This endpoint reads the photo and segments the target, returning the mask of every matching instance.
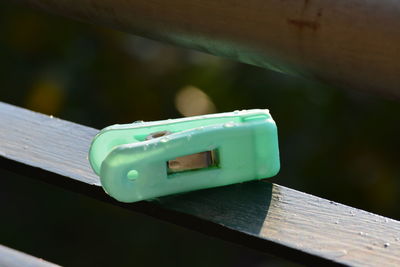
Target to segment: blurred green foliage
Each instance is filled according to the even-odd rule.
[[[175,98],[182,88],[192,86],[203,91],[212,102],[218,112],[252,108],[269,108],[278,125],[280,142],[282,168],[280,174],[271,180],[277,183],[356,207],[400,220],[400,209],[397,204],[400,199],[400,171],[398,153],[400,146],[400,129],[397,119],[400,114],[399,100],[348,89],[340,89],[235,62],[196,52],[178,48],[122,33],[73,21],[23,8],[2,3],[0,9],[0,100],[72,121],[98,128],[117,123],[126,123],[138,120],[157,120],[182,116],[175,106]],[[238,249],[227,246],[232,254],[226,253],[225,259],[236,253]],[[23,191],[33,196],[38,187]],[[82,200],[90,209],[100,204],[87,204],[87,200]],[[162,233],[156,233],[162,238],[173,238]],[[125,246],[130,246],[130,240],[125,240]],[[165,231],[171,226],[159,227]],[[109,211],[109,215],[116,216],[113,211]],[[76,260],[65,263],[77,264]],[[62,203],[65,210],[69,205]],[[41,246],[39,240],[34,246]],[[136,248],[140,247],[140,243],[135,243]],[[55,197],[47,192],[49,198]],[[193,239],[206,238],[197,236]],[[80,205],[73,201],[73,205]]]

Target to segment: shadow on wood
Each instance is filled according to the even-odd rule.
[[[271,202],[272,196],[272,184],[261,181],[255,181],[246,183],[233,185],[210,189],[192,192],[192,193],[158,199],[161,205],[169,209],[184,213],[188,213],[201,218],[206,214],[208,220],[220,224],[224,222],[223,226],[249,233],[259,234],[266,219]]]

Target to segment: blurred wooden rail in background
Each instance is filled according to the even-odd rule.
[[[117,202],[107,196],[99,186],[99,178],[92,172],[87,159],[87,153],[92,139],[98,130],[40,114],[0,102],[0,167],[57,185],[120,206],[234,242],[307,264],[322,264],[362,266],[400,266],[400,222],[277,185],[262,181],[253,182],[162,198],[156,202],[142,202],[130,204]]]
[[[87,22],[106,26],[147,37],[187,47],[262,67],[279,69],[283,71],[336,84],[345,87],[351,87],[400,96],[400,1],[392,0],[269,0],[249,0],[245,1],[229,0],[214,1],[206,0],[174,0],[170,1],[160,0],[147,1],[141,0],[14,0],[14,1]]]

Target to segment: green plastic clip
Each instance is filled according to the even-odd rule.
[[[138,122],[122,125],[115,125],[105,128],[94,138],[89,153],[89,159],[94,172],[100,176],[102,186],[107,193],[116,199],[123,202],[132,202],[201,189],[221,186],[275,176],[280,169],[277,130],[275,123],[267,110],[245,110],[226,113],[152,122]]]

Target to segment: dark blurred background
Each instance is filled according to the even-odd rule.
[[[156,120],[240,109],[269,108],[278,125],[281,156],[281,172],[272,181],[285,186],[396,219],[400,219],[399,197],[400,177],[398,154],[400,147],[398,118],[400,114],[399,100],[349,89],[341,89],[176,47],[107,29],[77,22],[3,2],[0,7],[0,101],[5,102],[93,127],[100,128],[117,123],[127,123],[139,120]],[[1,170],[0,196],[2,215],[0,222],[0,243],[67,266],[124,266],[128,265],[219,266],[292,266],[289,262],[151,218],[117,208],[23,177]]]

